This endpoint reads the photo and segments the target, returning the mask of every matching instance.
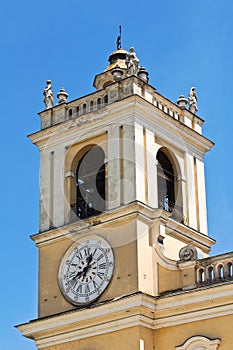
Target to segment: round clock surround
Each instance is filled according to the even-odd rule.
[[[73,243],[66,252],[61,262],[59,269],[58,280],[60,289],[64,297],[71,303],[75,305],[89,304],[97,299],[102,294],[109,284],[113,275],[114,265],[114,258],[113,251],[110,245],[102,236],[96,235],[87,235]]]

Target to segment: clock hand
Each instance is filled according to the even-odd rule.
[[[87,273],[91,266],[91,264],[93,257],[91,253],[90,256],[86,259],[88,263],[87,264],[85,268],[83,270],[84,274],[83,275],[83,281],[84,279],[85,278]]]
[[[86,262],[87,260],[87,264],[83,269],[83,270],[78,272],[72,279],[73,280],[82,275],[83,273],[83,278],[85,277],[88,270],[89,270],[90,266],[91,263],[93,258],[92,255],[91,253],[89,257],[87,257]]]
[[[80,271],[71,279],[73,280],[82,275],[84,270]]]
[[[92,254],[90,254],[90,256],[85,260],[88,262],[87,266],[90,266],[90,264],[93,258]]]

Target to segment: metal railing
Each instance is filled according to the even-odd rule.
[[[98,210],[94,208],[90,205],[91,204],[84,201],[86,200],[81,199],[77,202],[79,203],[75,203],[71,204],[70,209],[71,207],[70,214],[70,222],[72,222],[76,221],[80,219],[84,219],[90,217],[101,214],[101,211]]]
[[[179,206],[171,201],[170,201],[166,198],[162,199],[159,199],[159,200],[158,204],[159,208],[163,208],[166,212],[167,211],[171,213],[171,218],[175,220],[176,221],[183,223],[184,219],[183,212],[183,208],[180,206]]]

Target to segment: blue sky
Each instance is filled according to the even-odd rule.
[[[109,54],[114,51],[119,23],[123,28],[123,48],[128,49],[133,45],[141,63],[149,70],[151,84],[162,94],[175,102],[182,93],[187,95],[190,87],[195,85],[199,100],[199,116],[206,120],[204,127],[204,134],[215,142],[216,146],[206,157],[206,179],[209,234],[218,240],[212,254],[217,254],[233,250],[232,229],[231,223],[233,210],[233,183],[232,179],[233,113],[232,107],[233,95],[232,81],[233,73],[233,48],[232,44],[233,32],[233,0],[198,0],[190,2],[182,0],[147,1],[143,2],[118,0],[116,3],[102,0],[85,2],[71,0],[9,1],[1,3],[0,26],[1,33],[0,40],[1,53],[0,57],[1,87],[0,97],[1,105],[1,156],[2,168],[0,181],[2,200],[1,211],[2,215],[0,264],[2,271],[0,298],[0,349],[8,350],[35,349],[33,342],[24,339],[13,326],[37,317],[37,252],[33,242],[29,239],[29,235],[38,231],[39,155],[37,150],[25,136],[38,130],[40,125],[37,113],[44,109],[42,92],[47,79],[51,79],[56,93],[64,86],[71,100],[93,91],[92,83],[95,75],[103,71],[106,67]]]

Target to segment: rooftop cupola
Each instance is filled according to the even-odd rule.
[[[128,52],[122,48],[118,48],[118,49],[111,53],[108,60],[109,64],[104,71],[104,72],[97,75],[95,77],[93,85],[97,90],[100,90],[113,83],[114,81],[113,73],[114,69],[120,69],[122,72],[122,78],[126,77],[127,69],[127,60]]]
[[[108,60],[110,63],[105,70],[106,71],[110,70],[116,67],[117,66],[123,69],[127,69],[126,59],[127,59],[128,52],[122,48],[120,48],[115,51],[111,53]]]
[[[122,48],[120,46],[117,50],[111,53],[108,60],[109,64],[103,73],[96,75],[93,85],[98,91],[113,83],[118,80],[116,78],[115,70],[119,71],[120,69],[121,73],[117,75],[122,77],[121,79],[134,75],[139,75],[144,68],[139,66],[139,60],[132,46],[128,52]],[[147,81],[149,79],[143,79]],[[148,73],[146,72],[146,73],[148,77]]]

